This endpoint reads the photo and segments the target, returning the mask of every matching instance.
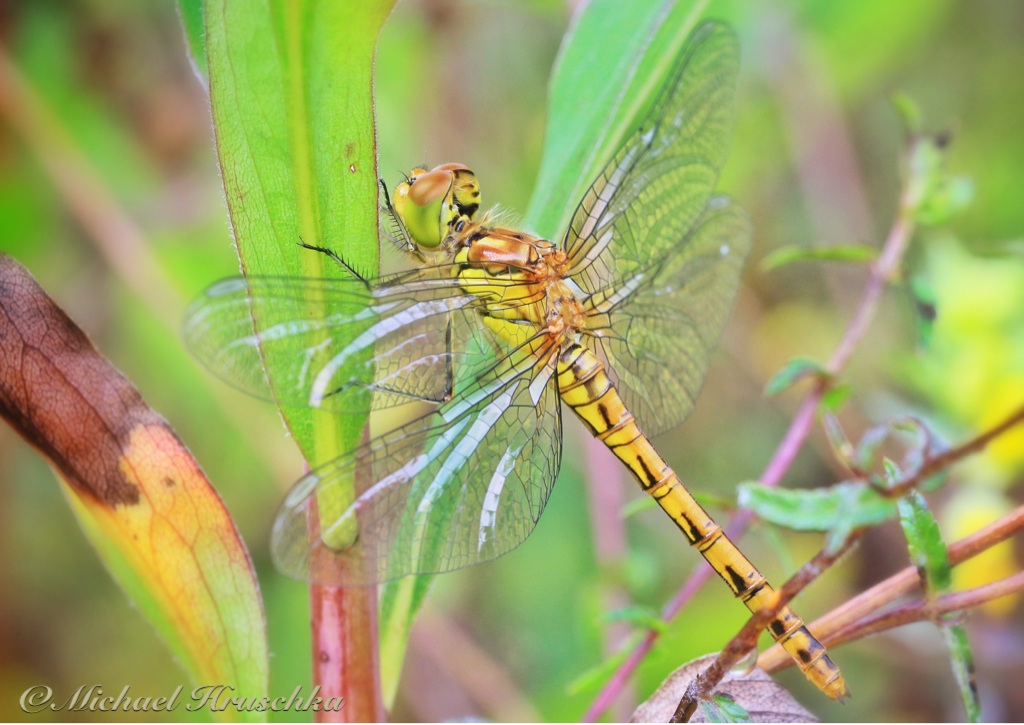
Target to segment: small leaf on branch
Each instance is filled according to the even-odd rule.
[[[764,389],[765,395],[769,397],[776,395],[805,377],[828,376],[827,372],[821,364],[811,359],[802,357],[791,360],[777,373],[769,380]]]
[[[868,245],[858,244],[816,246],[812,247],[793,245],[778,248],[767,255],[762,259],[761,266],[762,271],[767,272],[798,262],[815,261],[825,261],[862,264],[871,263],[877,256],[877,249]]]
[[[763,519],[796,531],[828,531],[839,528],[845,530],[878,524],[894,516],[896,512],[896,504],[860,481],[849,481],[825,488],[807,490],[796,490],[767,487],[757,482],[740,483],[738,490],[738,501],[741,506],[752,509]]]
[[[603,614],[601,618],[602,623],[608,624],[619,622],[626,622],[642,629],[663,632],[667,623],[653,610],[648,607],[638,605],[612,610]]]
[[[937,522],[931,512],[923,496],[916,491],[912,491],[897,502],[901,527],[906,538],[911,562],[925,575],[927,596],[932,598],[948,591],[951,585],[951,569],[947,549]]]
[[[962,626],[956,625],[942,627],[943,635],[948,649],[950,653],[951,665],[968,721],[974,723],[981,721],[981,710],[975,675],[975,671],[973,655],[966,632]]]

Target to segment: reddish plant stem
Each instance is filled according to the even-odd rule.
[[[905,182],[901,192],[897,216],[889,232],[878,257],[871,266],[861,301],[848,327],[825,367],[825,373],[816,378],[811,389],[800,404],[786,433],[760,477],[760,481],[767,486],[776,486],[788,471],[811,431],[819,406],[832,378],[844,368],[866,332],[875,315],[887,282],[895,276],[912,234],[915,207],[910,184]],[[658,637],[658,632],[648,631],[594,699],[583,718],[584,722],[594,722],[617,697]],[[712,570],[702,566],[693,572],[663,610],[663,618],[672,619],[709,578]],[[741,510],[726,528],[727,535],[733,539],[741,538],[753,520],[753,514]],[[913,152],[912,147],[904,158],[908,159]]]
[[[316,713],[316,722],[382,722],[385,718],[380,691],[377,615],[377,589],[373,586],[345,588],[315,585],[310,586],[311,624],[314,651],[313,662],[313,682],[319,686],[319,696],[327,701],[331,698],[343,698],[345,705],[341,709],[321,710]]]
[[[971,608],[1008,595],[1024,591],[1024,572],[1018,572],[1000,580],[967,590],[942,595],[930,602],[924,599],[917,600],[861,619],[852,626],[837,633],[831,641],[836,644],[840,644],[918,621],[933,621],[943,615]]]

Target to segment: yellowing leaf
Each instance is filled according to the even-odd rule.
[[[137,390],[97,352],[81,330],[54,304],[26,270],[5,255],[0,255],[0,414],[50,461],[62,480],[69,502],[109,570],[156,628],[197,685],[227,685],[237,697],[261,697],[266,694],[268,665],[264,617],[256,579],[246,548],[221,501],[185,447],[163,419],[145,404]],[[221,719],[258,719],[262,714],[228,708],[214,714]]]

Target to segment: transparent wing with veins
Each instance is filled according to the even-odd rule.
[[[515,348],[478,375],[472,384],[457,385],[456,397],[432,413],[366,443],[348,454],[310,472],[293,487],[275,521],[271,547],[277,567],[291,576],[334,585],[368,584],[413,574],[440,573],[498,557],[522,543],[536,525],[553,485],[560,464],[561,441],[559,396],[554,376],[557,345],[541,342],[540,349]],[[309,525],[319,518],[319,527]]]
[[[648,434],[655,435],[680,423],[692,410],[711,356],[733,303],[743,260],[749,248],[749,226],[742,211],[725,197],[712,195],[726,157],[731,132],[739,47],[730,28],[709,22],[697,30],[678,60],[644,124],[622,146],[582,199],[562,243],[570,258],[570,275],[589,297],[584,303],[591,316],[589,334],[583,341],[604,355],[624,400]]]
[[[351,411],[355,395],[374,390],[374,408],[382,408],[418,400],[440,403],[451,397],[456,366],[473,369],[486,364],[501,343],[493,339],[487,349],[470,352],[467,341],[473,327],[479,327],[479,300],[467,294],[443,267],[429,267],[370,282],[356,279],[230,278],[213,285],[186,311],[185,336],[189,348],[213,373],[246,392],[288,406],[311,407],[342,413]],[[509,280],[497,280],[495,284],[515,284]]]

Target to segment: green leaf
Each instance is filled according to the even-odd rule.
[[[938,180],[927,197],[922,201],[916,216],[917,221],[925,225],[935,226],[945,224],[969,207],[974,197],[974,185],[972,179],[966,176],[944,177]]]
[[[826,435],[833,450],[839,459],[847,466],[851,466],[855,457],[856,453],[855,449],[847,437],[837,417],[829,412],[822,413],[822,422]]]
[[[969,178],[961,176],[950,176],[946,171],[949,140],[947,133],[933,136],[920,135],[913,138],[907,166],[908,180],[908,204],[916,221],[928,225],[942,224],[967,207],[973,198],[973,183]]]
[[[895,109],[900,116],[904,123],[904,127],[909,135],[915,135],[920,133],[923,128],[922,114],[918,105],[910,96],[901,91],[897,91],[892,94],[891,101]]]
[[[896,485],[903,477],[903,473],[900,467],[893,461],[887,457],[883,457],[882,464],[886,479],[886,483],[890,486]]]
[[[380,629],[381,682],[382,698],[386,707],[390,709],[396,696],[409,637],[415,616],[423,602],[433,580],[433,576],[414,576],[386,582],[381,588],[380,597]]]
[[[922,348],[927,349],[931,347],[937,313],[937,297],[929,279],[920,275],[910,278],[909,289],[914,303],[917,338],[918,345]]]
[[[943,636],[950,654],[952,668],[968,721],[973,723],[981,721],[981,711],[975,678],[975,671],[973,657],[966,631],[959,624],[942,627]]]
[[[809,490],[794,490],[767,487],[758,482],[744,482],[738,486],[738,501],[740,506],[750,508],[765,520],[798,531],[814,531],[847,530],[878,524],[890,518],[896,513],[896,504],[861,482],[841,482],[831,487]]]
[[[601,618],[602,623],[607,624],[619,622],[627,622],[638,628],[660,632],[664,631],[667,624],[655,611],[648,607],[637,605],[617,609],[606,612]]]
[[[245,275],[332,278],[348,276],[348,272],[327,255],[299,247],[301,242],[335,251],[352,268],[374,276],[378,269],[378,195],[372,87],[374,53],[378,33],[392,6],[393,0],[365,0],[356,4],[315,0],[222,0],[206,5],[206,52],[217,149],[237,250]],[[311,467],[339,456],[359,443],[371,402],[367,395],[363,404],[355,405],[350,415],[338,416],[307,408],[281,408],[282,418]],[[354,487],[339,486],[317,498],[320,520],[335,520],[354,496]],[[354,314],[360,311],[309,301],[308,314],[314,318],[343,313]],[[342,549],[355,534],[353,528],[335,527],[328,543]],[[255,329],[262,329],[263,311],[255,301],[252,310]],[[275,361],[267,357],[268,379],[273,390]]]
[[[811,359],[800,357],[790,361],[777,373],[769,380],[764,389],[765,395],[771,397],[794,385],[799,380],[805,377],[828,376],[827,372],[821,364]]]
[[[622,509],[622,518],[625,519],[635,516],[645,511],[653,509],[658,507],[658,501],[646,495],[645,497],[632,499],[625,504]]]
[[[681,4],[672,0],[592,0],[576,19],[560,49],[550,86],[550,99],[544,149],[537,182],[526,216],[526,226],[544,237],[554,239],[566,228],[575,205],[626,136],[636,129],[671,69],[672,63],[708,3],[704,0]]]
[[[821,408],[826,411],[836,412],[844,405],[854,392],[853,384],[845,383],[834,384],[824,391],[821,401]]]
[[[620,651],[602,661],[593,667],[586,670],[571,681],[566,687],[567,694],[574,695],[599,688],[611,677],[628,656],[631,646],[624,646]]]
[[[856,244],[844,245],[820,246],[809,247],[805,246],[788,246],[777,249],[765,256],[760,263],[762,271],[767,272],[796,262],[815,261],[834,261],[861,264],[873,262],[877,256],[878,250],[871,246]]]
[[[923,575],[927,600],[932,600],[941,594],[950,591],[952,584],[952,570],[946,545],[942,538],[940,529],[923,496],[916,490],[897,501],[901,526],[906,538],[911,561]],[[955,623],[951,615],[946,615],[934,621],[942,633],[950,654],[951,665],[969,722],[980,721],[980,705],[974,679],[973,657],[966,632],[962,627]]]
[[[925,575],[927,597],[932,598],[949,590],[951,583],[951,568],[945,543],[942,538],[940,529],[923,496],[918,491],[912,491],[897,502],[901,526],[907,541],[910,558],[915,567]]]
[[[732,698],[727,695],[715,692],[708,701],[701,701],[699,707],[707,722],[720,723],[751,723],[751,716],[743,707]]]
[[[189,50],[190,56],[197,73],[205,82],[208,78],[208,68],[205,43],[205,0],[178,0],[178,9]]]
[[[336,250],[353,268],[370,271],[378,269],[377,182],[371,87],[373,56],[377,33],[392,4],[390,0],[354,4],[291,0],[275,0],[265,3],[223,1],[208,5],[206,47],[209,65],[211,99],[219,158],[238,252],[246,274],[337,278],[347,273],[325,255],[300,248],[299,241]],[[291,432],[310,463],[335,457],[358,439],[366,416],[356,415],[339,417],[305,409],[288,409],[281,411]],[[310,315],[323,315],[327,312],[310,305]]]

